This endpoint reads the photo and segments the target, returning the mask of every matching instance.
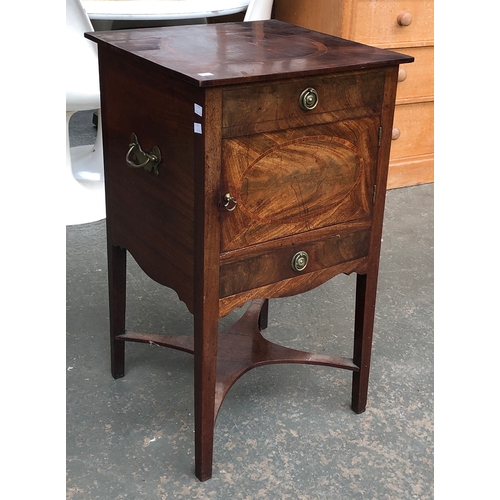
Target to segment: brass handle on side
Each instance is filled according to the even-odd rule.
[[[135,133],[132,133],[128,151],[125,159],[128,166],[134,168],[143,168],[147,171],[151,172],[152,170],[157,176],[159,173],[157,167],[161,161],[161,154],[160,149],[155,145],[150,153],[145,153],[142,149]],[[131,157],[135,157],[135,159],[138,163],[133,162]]]
[[[403,27],[408,26],[412,23],[412,14],[409,12],[401,12],[397,17],[397,21],[399,25]]]
[[[306,88],[301,94],[299,100],[300,107],[304,110],[307,111],[314,109],[318,105],[319,97],[317,91],[313,88]]]

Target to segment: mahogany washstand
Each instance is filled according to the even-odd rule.
[[[392,125],[399,64],[411,62],[413,58],[272,20],[249,23],[229,23],[86,33],[86,37],[98,43],[106,193],[112,374],[116,379],[124,375],[125,341],[149,342],[194,353],[195,419],[195,473],[202,482],[212,476],[214,423],[222,401],[233,383],[252,367],[274,363],[308,363],[352,370],[352,409],[359,414],[366,408],[379,260]],[[340,273],[357,273],[353,359],[300,352],[268,342],[260,332],[267,327],[268,298],[289,296],[310,290]],[[194,337],[174,337],[130,332],[125,330],[126,268],[127,250],[152,279],[175,290],[194,317]],[[223,332],[218,332],[218,318],[252,300],[243,318]]]

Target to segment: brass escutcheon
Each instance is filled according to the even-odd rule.
[[[306,267],[308,263],[309,257],[306,251],[299,251],[293,256],[291,265],[293,270],[299,272],[303,271]]]
[[[236,200],[230,193],[226,193],[224,197],[224,205],[223,205],[226,210],[230,212],[234,211],[237,205],[237,201]]]

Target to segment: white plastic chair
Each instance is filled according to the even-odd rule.
[[[66,178],[64,184],[66,195],[66,225],[74,225],[105,219],[105,205],[102,142],[102,129],[99,114],[96,144],[70,148],[69,139],[69,124],[71,116],[78,111],[98,109],[100,104],[97,49],[95,44],[84,38],[83,33],[94,30],[80,0],[66,0],[66,45],[67,55],[65,63],[66,77],[66,115],[67,125],[66,148]],[[251,0],[243,21],[252,21],[270,19],[274,0]]]
[[[94,31],[90,21],[79,0],[66,0],[66,59],[63,64],[66,72],[66,172],[63,188],[66,195],[66,225],[73,225],[97,221],[105,218],[105,204],[103,166],[102,131],[99,112],[96,144],[70,148],[69,137],[69,124],[71,116],[78,111],[91,110],[100,108],[100,99],[97,52],[96,45],[92,42],[84,38],[84,32]]]
[[[244,21],[252,21],[267,20],[271,18],[271,13],[273,4],[273,0],[251,0],[248,6],[245,14]]]

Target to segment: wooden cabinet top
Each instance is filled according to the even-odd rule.
[[[85,33],[87,38],[115,51],[128,53],[133,57],[149,61],[157,66],[159,70],[178,77],[200,87],[206,87],[300,76],[395,65],[412,62],[412,57],[383,49],[375,48],[275,20],[247,23],[228,23],[122,30]]]

